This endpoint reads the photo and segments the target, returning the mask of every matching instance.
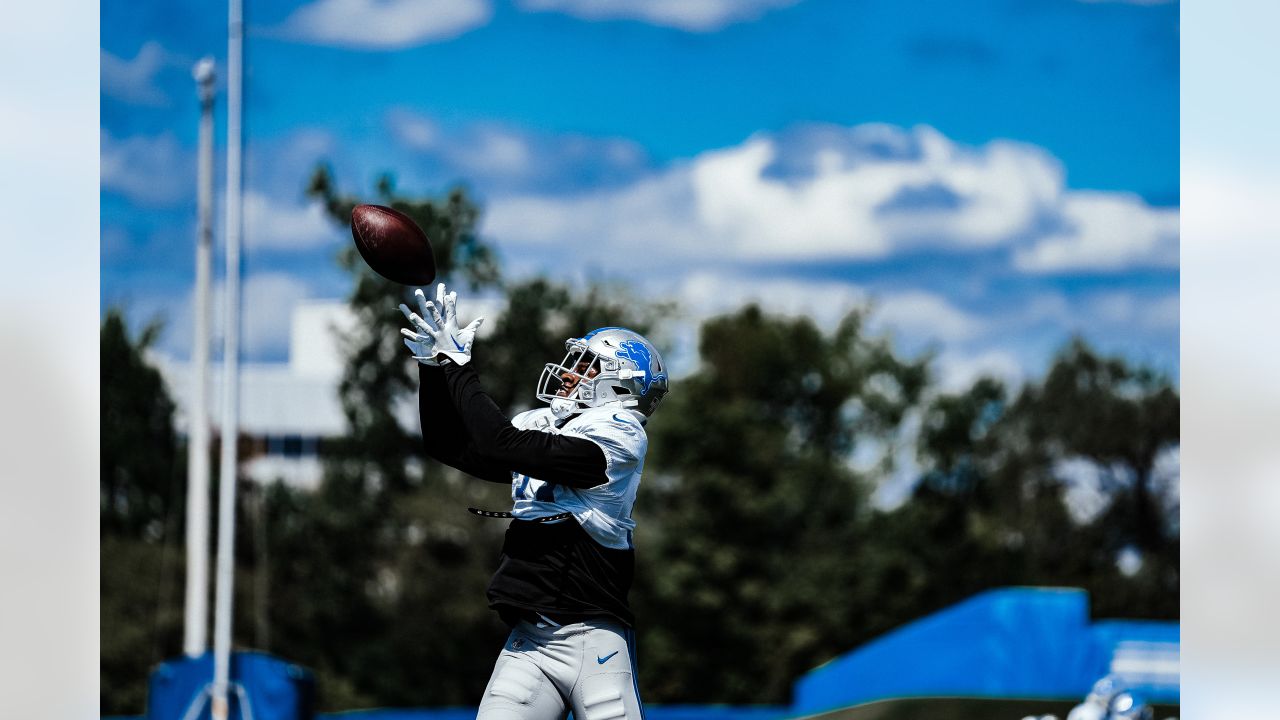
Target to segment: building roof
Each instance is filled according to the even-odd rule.
[[[341,436],[346,430],[346,422],[337,395],[343,360],[337,341],[338,331],[350,329],[356,320],[347,305],[340,301],[305,301],[294,307],[291,320],[289,361],[280,363],[240,363],[240,433],[251,435],[297,435],[317,437]],[[192,363],[155,352],[150,358],[164,377],[177,406],[175,423],[181,433],[189,429],[195,379]],[[209,420],[215,429],[221,425],[223,367],[221,362],[211,362],[209,381]]]
[[[240,433],[257,436],[299,435],[310,437],[336,437],[345,433],[347,426],[337,394],[345,359],[338,340],[340,335],[353,329],[357,321],[346,302],[339,300],[305,300],[296,305],[291,313],[288,361],[276,363],[240,363]],[[190,423],[190,409],[193,403],[194,373],[191,362],[153,351],[148,357],[162,374],[177,406],[175,425],[180,432],[186,433]],[[211,362],[209,381],[209,419],[216,432],[221,422],[223,368],[221,362]],[[468,298],[469,313],[487,316],[490,329],[505,305],[501,298]],[[405,427],[417,427],[417,412],[414,403],[407,403],[395,410]],[[479,332],[482,338],[488,331],[483,326]]]

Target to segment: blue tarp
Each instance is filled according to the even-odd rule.
[[[789,715],[789,708],[785,706],[678,705],[653,705],[645,704],[645,720],[779,720]],[[398,709],[374,709],[322,714],[317,717],[323,720],[474,720],[476,716],[476,707],[452,707],[448,708]]]
[[[229,693],[229,718],[233,720],[248,720],[249,714],[243,713],[242,700],[248,704],[253,720],[309,720],[314,717],[315,681],[310,672],[300,667],[264,653],[252,652],[237,652],[232,655],[230,665],[230,680],[242,691]],[[207,690],[213,679],[213,654],[207,653],[199,657],[178,659],[162,663],[152,675],[149,688],[146,720],[180,720],[189,717],[193,720],[209,720],[210,712]],[[193,706],[200,706],[199,714],[187,715]]]
[[[1138,621],[1089,622],[1088,593],[1078,589],[1046,588],[1008,588],[985,592],[891,632],[806,674],[795,685],[793,713],[803,715],[888,698],[945,696],[1064,699],[1082,699],[1096,680],[1109,673],[1121,675],[1126,684],[1144,692],[1151,701],[1178,702],[1178,624]]]
[[[802,676],[794,686],[793,706],[645,706],[648,720],[780,720],[890,698],[956,697],[1081,700],[1098,678],[1111,673],[1153,702],[1179,703],[1179,625],[1175,622],[1131,621],[1090,621],[1087,592],[1074,588],[1006,588],[986,592],[892,631]],[[253,720],[292,720],[309,717],[315,686],[308,672],[262,653],[235,653],[232,666],[233,679],[240,681],[253,705]],[[178,720],[213,676],[211,655],[163,664],[152,677],[147,720]],[[475,707],[364,710],[321,715],[329,720],[474,720]],[[209,718],[207,704],[199,719]]]

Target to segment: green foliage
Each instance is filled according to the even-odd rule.
[[[637,545],[641,571],[634,597],[640,617],[640,664],[663,671],[640,675],[648,698],[670,702],[774,702],[786,697],[794,678],[827,657],[848,648],[857,626],[843,597],[858,585],[856,558],[865,538],[867,482],[850,467],[849,454],[861,443],[885,442],[924,387],[924,364],[896,359],[886,342],[865,336],[860,313],[850,314],[829,337],[807,320],[774,319],[753,306],[705,324],[701,337],[702,371],[680,382],[650,426],[651,448],[638,518]]]
[[[986,588],[1011,584],[1080,586],[1090,591],[1095,617],[1178,618],[1178,547],[1175,498],[1164,496],[1172,490],[1153,486],[1153,471],[1158,454],[1178,445],[1178,396],[1170,381],[1147,369],[1132,367],[1122,359],[1100,357],[1081,340],[1074,340],[1057,357],[1043,380],[1026,384],[1011,400],[1008,391],[994,380],[982,379],[964,393],[936,397],[927,406],[920,438],[920,454],[926,469],[909,502],[883,517],[878,534],[912,550],[902,558],[908,576],[928,578],[930,586],[943,590],[922,597],[917,613],[937,609]],[[1107,506],[1098,516],[1081,522],[1072,517],[1065,499],[1069,485],[1059,468],[1067,460],[1088,461],[1103,475]],[[1117,567],[1118,554],[1127,547],[1142,552],[1142,568],[1130,578]]]
[[[101,519],[102,533],[156,541],[164,539],[172,508],[182,507],[178,444],[173,422],[174,405],[159,373],[146,362],[144,354],[159,335],[162,326],[154,322],[143,329],[136,339],[130,339],[121,310],[111,308],[104,318],[100,333],[101,383]]]
[[[594,328],[621,325],[647,335],[652,334],[661,318],[669,314],[673,307],[667,304],[652,304],[638,299],[623,285],[593,282],[580,291],[539,278],[506,287],[507,308],[475,350],[475,360],[485,382],[485,388],[499,406],[514,411],[530,408],[535,400],[535,385],[546,362],[560,362],[566,351],[564,343],[568,337],[577,337]]]
[[[182,627],[182,559],[180,542],[185,495],[182,481],[184,461],[173,425],[174,405],[158,371],[148,364],[144,354],[161,332],[159,323],[150,323],[135,338],[131,338],[121,310],[109,309],[100,329],[101,377],[101,468],[100,472],[101,592],[101,682],[100,709],[104,715],[142,712],[145,701],[146,679],[151,667],[180,648]]]
[[[100,547],[101,582],[100,601],[100,711],[102,715],[140,714],[145,710],[147,678],[156,664],[180,651],[183,631],[183,559],[181,545],[153,543],[104,532]]]
[[[1140,607],[1146,617],[1177,618],[1179,613],[1179,553],[1176,490],[1156,485],[1156,462],[1161,453],[1179,445],[1180,399],[1170,379],[1145,368],[1134,368],[1121,358],[1100,356],[1078,338],[1062,351],[1042,383],[1025,388],[1009,417],[1028,436],[1046,439],[1055,460],[1076,458],[1090,461],[1100,472],[1108,504],[1103,511],[1080,528],[1072,528],[1080,543],[1093,552],[1065,558],[1061,575],[1071,571],[1086,573],[1077,583],[1092,593],[1095,615],[1127,616]],[[1137,552],[1143,565],[1134,577],[1124,577],[1115,566],[1115,557],[1123,550]]]
[[[1084,457],[1106,470],[1106,479],[1118,493],[1117,501],[1102,521],[1118,534],[1113,542],[1127,542],[1146,552],[1160,552],[1171,542],[1169,519],[1161,510],[1151,480],[1158,455],[1179,441],[1179,396],[1169,380],[1147,369],[1130,367],[1123,359],[1099,357],[1079,338],[1065,349],[1041,385],[1027,390],[1018,407],[1029,424],[1059,442],[1061,455]]]
[[[983,379],[956,395],[928,393],[926,362],[899,359],[885,342],[865,337],[856,312],[828,337],[804,320],[783,320],[750,308],[705,324],[700,347],[702,370],[681,382],[651,426],[652,447],[638,519],[637,541],[641,571],[634,597],[639,611],[641,665],[663,670],[640,675],[647,699],[668,702],[788,702],[790,685],[800,673],[885,632],[986,589],[1011,585],[1074,585],[1090,590],[1097,616],[1177,618],[1177,537],[1154,508],[1169,507],[1168,498],[1152,498],[1149,507],[1162,519],[1139,572],[1129,578],[1116,567],[1121,547],[1144,547],[1136,510],[1137,478],[1150,478],[1157,453],[1177,443],[1177,395],[1167,380],[1074,342],[1059,355],[1043,381],[1027,384],[1014,396],[996,380]],[[848,459],[862,447],[887,453],[901,427],[919,416],[918,452],[924,471],[909,501],[887,512],[867,504],[865,491],[894,471],[889,464],[875,463],[864,476],[853,471]],[[1112,498],[1109,509],[1086,523],[1076,521],[1067,507],[1061,461],[1087,457],[1129,481],[1106,487]]]

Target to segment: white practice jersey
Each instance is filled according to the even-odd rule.
[[[630,517],[640,482],[648,442],[641,415],[626,409],[602,407],[588,409],[570,419],[563,427],[557,428],[550,408],[538,408],[518,414],[511,422],[515,428],[584,438],[593,442],[603,450],[606,461],[607,483],[587,489],[575,488],[518,473],[512,473],[513,517],[528,520],[569,512],[596,542],[608,548],[625,549],[632,547],[631,534],[635,524]]]

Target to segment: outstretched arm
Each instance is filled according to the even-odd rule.
[[[435,303],[427,301],[421,290],[415,291],[422,315],[411,312],[404,304],[399,307],[414,329],[401,331],[410,350],[421,365],[419,402],[424,444],[430,456],[472,475],[497,482],[508,482],[513,471],[558,484],[584,488],[607,483],[607,460],[601,447],[589,440],[532,430],[516,430],[483,389],[474,368],[469,367],[472,343],[482,318],[459,330],[456,319],[456,293],[446,293],[443,284],[438,285]]]
[[[471,441],[447,389],[443,368],[420,365],[419,411],[424,449],[429,456],[447,465],[484,480],[500,483],[510,483],[512,478],[511,470],[498,463],[488,462],[474,452]]]
[[[468,452],[471,444],[447,390],[441,366],[440,341],[448,342],[462,333],[453,321],[447,328],[438,308],[448,305],[452,321],[453,297],[446,296],[444,284],[437,286],[436,303],[428,302],[421,288],[414,292],[421,315],[413,312],[403,303],[399,307],[413,329],[403,329],[404,342],[419,364],[419,411],[424,449],[429,456],[445,464],[482,479],[506,484],[511,481],[511,472],[502,466],[488,463]],[[469,351],[471,341],[482,320],[478,319],[465,330],[465,350]],[[434,324],[426,319],[433,318]]]
[[[553,434],[536,430],[517,430],[505,417],[482,387],[478,375],[472,366],[446,362],[442,368],[446,387],[465,433],[470,441],[466,451],[469,457],[486,464],[492,464],[552,483],[581,488],[595,487],[607,482],[605,453],[598,444],[584,438]]]

